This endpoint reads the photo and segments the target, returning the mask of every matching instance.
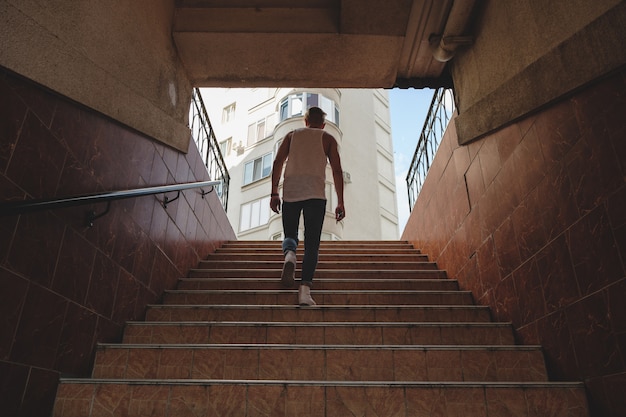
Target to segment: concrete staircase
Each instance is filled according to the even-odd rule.
[[[53,416],[329,416],[458,416],[471,417],[589,416],[583,384],[548,382],[541,347],[515,345],[511,324],[492,322],[488,309],[474,305],[471,293],[459,290],[458,283],[407,242],[323,242],[312,294],[319,306],[311,308],[297,307],[297,288],[285,290],[279,284],[282,255],[278,242],[239,241],[227,243],[179,282],[177,290],[166,292],[162,304],[149,306],[145,322],[128,322],[122,343],[99,345],[91,379],[62,379]]]

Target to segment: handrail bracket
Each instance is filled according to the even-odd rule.
[[[177,190],[177,195],[175,198],[171,199],[170,199],[166,196],[164,197],[163,202],[162,204],[164,208],[167,208],[167,204],[168,204],[179,199],[181,194],[180,189],[178,192]]]
[[[97,215],[95,211],[87,211],[85,217],[86,223],[88,227],[93,227],[94,225],[94,221],[108,214],[110,210],[111,205],[111,201],[107,201],[107,206],[105,210],[101,213]]]
[[[201,196],[204,200],[205,195],[207,195],[214,191],[214,186],[211,186],[210,190],[205,192],[204,190],[201,190]]]

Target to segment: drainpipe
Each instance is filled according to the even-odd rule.
[[[462,36],[475,4],[475,0],[454,0],[442,35],[431,35],[429,40],[434,58],[440,62],[447,62],[454,57],[457,48],[461,46],[469,45],[473,43],[473,36]]]

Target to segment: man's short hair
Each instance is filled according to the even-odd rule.
[[[326,114],[321,108],[317,107],[310,107],[307,111],[305,115],[305,120],[307,120],[311,123],[317,124],[321,124],[325,123],[325,118]]]

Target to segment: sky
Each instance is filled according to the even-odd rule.
[[[394,160],[398,214],[398,223],[399,233],[401,236],[410,213],[406,183],[406,177],[431,101],[435,90],[427,89],[390,89],[389,93],[390,107],[391,129],[394,153]]]

